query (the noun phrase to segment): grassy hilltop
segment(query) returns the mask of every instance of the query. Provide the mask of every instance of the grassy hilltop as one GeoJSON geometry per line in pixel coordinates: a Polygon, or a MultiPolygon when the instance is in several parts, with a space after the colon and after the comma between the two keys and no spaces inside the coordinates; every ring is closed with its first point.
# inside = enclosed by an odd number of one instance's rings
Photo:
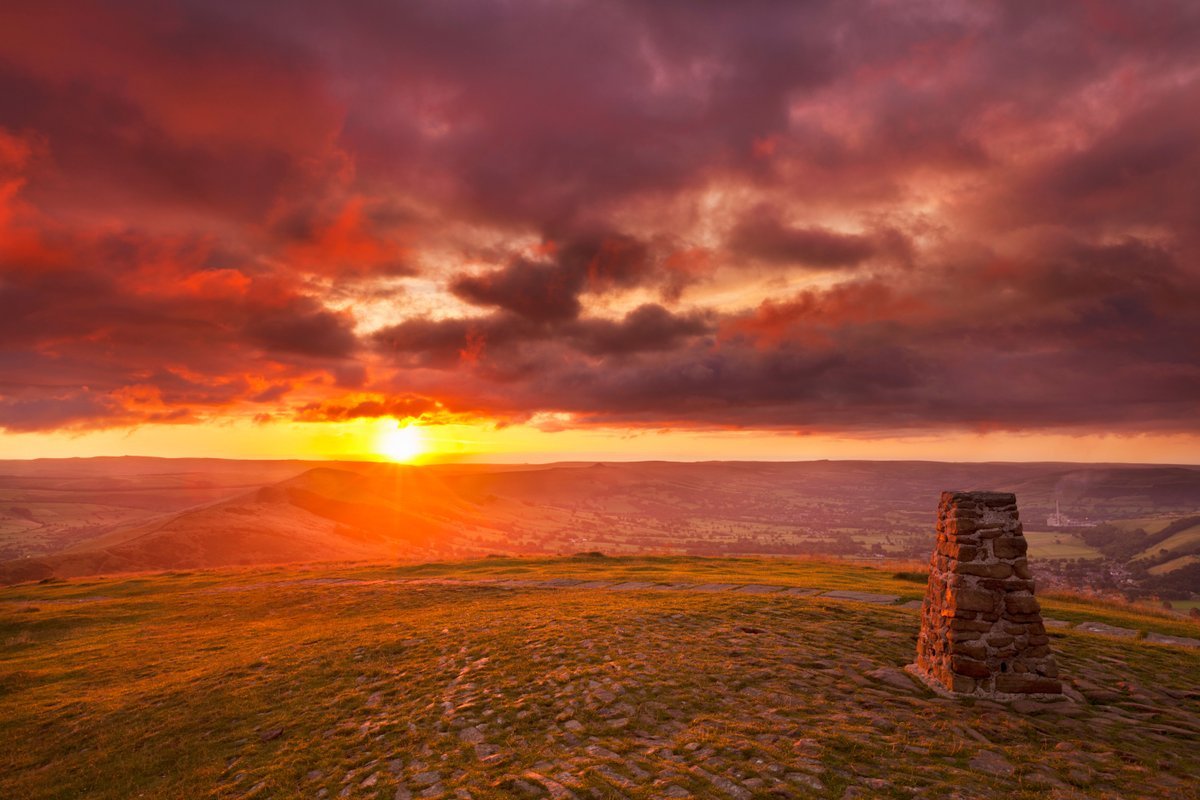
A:
{"type": "MultiPolygon", "coordinates": [[[[821,562],[671,558],[494,559],[407,567],[329,567],[232,570],[21,585],[0,590],[0,796],[27,798],[217,797],[600,797],[1194,797],[1200,774],[1200,649],[1054,629],[1052,647],[1078,701],[1047,706],[945,700],[899,671],[913,657],[918,615],[913,609],[798,594],[530,586],[519,582],[552,579],[710,584],[775,584],[824,590],[851,589],[919,599],[925,587],[890,570],[821,562]]],[[[1150,633],[1197,637],[1200,625],[1134,608],[1049,596],[1042,601],[1047,617],[1074,622],[1094,621],[1150,633]]]]}

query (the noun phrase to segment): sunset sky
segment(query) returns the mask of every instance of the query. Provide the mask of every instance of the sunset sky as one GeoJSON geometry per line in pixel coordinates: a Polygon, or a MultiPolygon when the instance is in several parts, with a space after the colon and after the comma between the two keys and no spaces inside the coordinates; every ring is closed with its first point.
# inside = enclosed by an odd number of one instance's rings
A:
{"type": "Polygon", "coordinates": [[[553,2],[56,2],[40,0],[0,8],[0,457],[140,454],[315,458],[385,455],[398,427],[419,425],[412,449],[428,460],[895,458],[1200,462],[1200,2],[1150,2],[553,2]]]}

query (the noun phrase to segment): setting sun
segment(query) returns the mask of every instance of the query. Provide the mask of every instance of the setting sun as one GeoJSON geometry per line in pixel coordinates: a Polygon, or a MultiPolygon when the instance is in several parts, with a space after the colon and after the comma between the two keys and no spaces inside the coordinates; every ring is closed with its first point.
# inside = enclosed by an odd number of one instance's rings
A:
{"type": "Polygon", "coordinates": [[[419,427],[415,425],[406,425],[402,427],[398,424],[393,428],[389,427],[380,434],[375,447],[379,453],[392,461],[401,462],[410,462],[426,450],[424,438],[419,427]]]}

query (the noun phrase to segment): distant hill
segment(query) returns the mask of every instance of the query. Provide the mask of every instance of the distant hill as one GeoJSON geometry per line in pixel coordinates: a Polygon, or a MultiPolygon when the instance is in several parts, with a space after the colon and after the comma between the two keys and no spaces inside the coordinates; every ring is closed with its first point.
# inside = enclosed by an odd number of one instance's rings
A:
{"type": "Polygon", "coordinates": [[[293,478],[225,500],[122,525],[52,555],[8,561],[0,566],[0,579],[9,582],[47,577],[237,565],[376,559],[407,560],[476,551],[456,546],[465,531],[487,530],[489,524],[476,507],[459,499],[436,474],[411,467],[360,465],[361,472],[326,467],[311,469],[293,478]]]}
{"type": "Polygon", "coordinates": [[[1200,468],[1177,466],[839,461],[787,462],[665,462],[403,466],[364,462],[248,461],[138,458],[0,462],[0,580],[11,582],[57,576],[254,564],[381,559],[404,561],[498,553],[649,552],[700,555],[824,555],[927,559],[935,504],[944,488],[1016,491],[1035,558],[1115,558],[1129,562],[1153,543],[1154,560],[1142,556],[1148,581],[1161,581],[1160,571],[1187,567],[1196,551],[1194,538],[1178,520],[1200,512],[1200,468]],[[1070,518],[1107,528],[1051,530],[1045,522],[1057,502],[1070,518]],[[1152,523],[1167,534],[1143,539],[1138,530],[1152,523]]]}

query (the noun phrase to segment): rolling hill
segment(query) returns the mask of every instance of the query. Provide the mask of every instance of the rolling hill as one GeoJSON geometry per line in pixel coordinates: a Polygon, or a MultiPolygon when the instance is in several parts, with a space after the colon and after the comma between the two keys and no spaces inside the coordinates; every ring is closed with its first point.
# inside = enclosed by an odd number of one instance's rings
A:
{"type": "Polygon", "coordinates": [[[410,560],[481,552],[487,539],[499,536],[488,517],[452,492],[436,474],[411,467],[360,464],[358,471],[323,467],[309,470],[296,477],[228,499],[117,526],[53,555],[10,561],[0,566],[0,579],[8,582],[63,576],[238,565],[381,559],[410,560]]]}
{"type": "MultiPolygon", "coordinates": [[[[835,461],[795,462],[646,462],[593,464],[401,466],[375,463],[245,462],[211,460],[103,459],[0,464],[0,532],[0,579],[8,582],[58,576],[255,564],[382,559],[406,561],[500,553],[647,552],[704,555],[833,555],[924,560],[928,555],[934,500],[945,487],[1016,491],[1035,558],[1111,560],[1154,567],[1168,563],[1185,571],[1171,580],[1188,582],[1195,548],[1194,527],[1183,521],[1200,510],[1200,468],[1165,466],[835,461]],[[1106,523],[1093,529],[1053,530],[1043,523],[1057,500],[1071,517],[1106,523]],[[1153,520],[1153,534],[1144,537],[1120,520],[1153,520]]],[[[1159,569],[1145,581],[1162,580],[1159,569]]]]}

